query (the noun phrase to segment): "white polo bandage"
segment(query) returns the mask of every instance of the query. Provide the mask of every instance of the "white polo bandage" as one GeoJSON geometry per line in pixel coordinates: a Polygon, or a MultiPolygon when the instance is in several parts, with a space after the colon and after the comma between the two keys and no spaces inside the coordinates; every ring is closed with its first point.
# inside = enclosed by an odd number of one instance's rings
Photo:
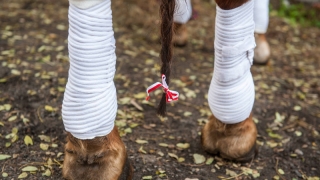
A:
{"type": "Polygon", "coordinates": [[[215,50],[215,59],[213,76],[209,90],[208,99],[210,108],[215,117],[224,123],[229,124],[234,124],[242,121],[249,117],[253,106],[255,94],[254,93],[254,86],[252,76],[250,70],[253,60],[253,50],[255,46],[254,33],[253,8],[253,0],[251,0],[246,3],[234,9],[228,10],[224,10],[216,6],[217,12],[216,16],[215,35],[215,40],[214,44],[215,50]]]}
{"type": "Polygon", "coordinates": [[[70,4],[71,4],[81,9],[87,9],[102,2],[103,1],[105,0],[69,0],[70,4]]]}
{"type": "Polygon", "coordinates": [[[269,22],[269,0],[255,0],[254,5],[254,15],[255,29],[255,33],[263,34],[267,32],[267,30],[269,22]]]}
{"type": "Polygon", "coordinates": [[[68,81],[64,96],[62,111],[63,122],[66,130],[79,139],[91,139],[109,134],[113,130],[117,109],[117,102],[115,86],[113,80],[115,72],[116,59],[115,50],[115,41],[112,23],[111,0],[106,0],[94,5],[90,4],[89,8],[84,9],[74,6],[71,0],[69,10],[69,33],[68,42],[70,65],[68,81]]]}
{"type": "Polygon", "coordinates": [[[175,10],[174,15],[174,22],[178,23],[183,24],[187,23],[189,19],[190,19],[192,15],[192,11],[191,0],[176,0],[175,10]]]}

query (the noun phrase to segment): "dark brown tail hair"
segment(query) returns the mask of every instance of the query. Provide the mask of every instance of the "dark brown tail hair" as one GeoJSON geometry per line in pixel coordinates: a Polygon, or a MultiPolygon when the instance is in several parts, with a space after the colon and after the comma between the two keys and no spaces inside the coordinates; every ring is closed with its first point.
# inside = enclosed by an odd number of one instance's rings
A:
{"type": "MultiPolygon", "coordinates": [[[[161,74],[164,74],[166,77],[166,81],[169,86],[170,78],[171,63],[172,57],[172,49],[173,27],[173,19],[175,8],[175,0],[161,0],[160,10],[161,22],[161,45],[160,58],[162,63],[161,70],[161,74]]],[[[157,114],[161,116],[165,116],[166,114],[166,95],[164,92],[158,107],[157,114]]]]}

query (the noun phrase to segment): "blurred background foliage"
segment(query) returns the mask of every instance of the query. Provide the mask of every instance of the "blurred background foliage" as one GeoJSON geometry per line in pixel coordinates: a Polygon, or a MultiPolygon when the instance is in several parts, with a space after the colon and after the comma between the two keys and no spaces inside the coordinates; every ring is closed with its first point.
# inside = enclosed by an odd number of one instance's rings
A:
{"type": "Polygon", "coordinates": [[[286,0],[280,0],[273,1],[271,0],[270,7],[270,15],[274,15],[282,17],[286,19],[290,24],[294,25],[311,26],[315,26],[320,28],[320,1],[318,0],[290,0],[292,1],[286,0]]]}

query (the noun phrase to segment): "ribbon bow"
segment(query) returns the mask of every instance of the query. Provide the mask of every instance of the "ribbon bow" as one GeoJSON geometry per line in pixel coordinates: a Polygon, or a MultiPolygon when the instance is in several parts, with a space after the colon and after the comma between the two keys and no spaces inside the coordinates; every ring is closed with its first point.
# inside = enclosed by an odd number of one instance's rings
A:
{"type": "Polygon", "coordinates": [[[166,102],[169,102],[178,100],[179,95],[180,94],[176,91],[169,90],[168,86],[166,82],[166,77],[163,73],[162,76],[162,84],[159,82],[157,82],[148,87],[146,91],[147,93],[146,101],[147,100],[151,99],[150,98],[149,93],[152,93],[150,92],[154,91],[160,87],[162,87],[164,92],[165,94],[166,92],[166,102]]]}

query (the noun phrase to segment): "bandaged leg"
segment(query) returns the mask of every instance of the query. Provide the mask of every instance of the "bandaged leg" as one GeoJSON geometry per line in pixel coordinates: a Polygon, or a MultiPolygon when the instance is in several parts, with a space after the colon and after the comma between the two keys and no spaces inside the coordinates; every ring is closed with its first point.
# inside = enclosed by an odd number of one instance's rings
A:
{"type": "Polygon", "coordinates": [[[113,80],[115,72],[116,59],[114,34],[112,24],[111,0],[95,0],[91,1],[87,0],[70,0],[69,17],[69,34],[68,43],[70,62],[69,76],[64,96],[62,111],[63,122],[66,130],[78,139],[92,139],[100,136],[104,136],[111,132],[114,126],[114,121],[116,116],[117,106],[116,90],[113,80]]]}
{"type": "Polygon", "coordinates": [[[188,37],[188,33],[186,25],[187,21],[188,22],[192,15],[192,11],[191,0],[176,0],[176,5],[174,15],[174,30],[173,43],[178,46],[183,46],[187,44],[188,37]]]}
{"type": "Polygon", "coordinates": [[[255,155],[255,143],[257,132],[255,125],[252,119],[251,111],[254,103],[254,85],[250,69],[253,59],[253,50],[255,46],[254,37],[253,6],[253,0],[247,2],[244,0],[239,0],[231,1],[238,3],[239,7],[233,8],[223,0],[217,1],[217,10],[215,30],[215,59],[213,76],[209,90],[208,97],[209,105],[213,114],[210,118],[208,123],[204,127],[202,131],[202,145],[207,152],[215,154],[219,154],[224,158],[237,161],[250,161],[255,155]],[[219,2],[222,2],[225,8],[230,10],[224,10],[218,7],[219,2]]]}
{"type": "Polygon", "coordinates": [[[239,7],[231,10],[222,10],[217,5],[217,10],[215,32],[215,60],[213,76],[208,95],[209,105],[215,117],[225,124],[232,124],[239,123],[249,117],[254,103],[254,85],[250,69],[253,59],[253,50],[255,46],[254,37],[253,5],[252,0],[239,7]]]}
{"type": "Polygon", "coordinates": [[[64,96],[62,111],[63,121],[65,128],[68,133],[63,166],[63,177],[67,179],[95,179],[99,180],[112,179],[132,179],[133,170],[131,165],[128,160],[125,147],[114,124],[117,108],[116,90],[113,80],[115,72],[116,57],[115,52],[115,41],[112,23],[111,0],[70,0],[69,15],[69,35],[68,42],[70,65],[68,82],[64,96]]]}
{"type": "Polygon", "coordinates": [[[270,55],[270,48],[265,36],[265,34],[267,31],[268,26],[269,22],[269,0],[255,0],[254,9],[254,13],[255,31],[256,35],[255,36],[257,46],[256,47],[254,51],[254,59],[255,63],[266,64],[270,55]]]}
{"type": "Polygon", "coordinates": [[[191,0],[176,0],[176,6],[174,16],[174,22],[181,24],[184,24],[188,22],[192,15],[192,11],[191,0]]]}
{"type": "Polygon", "coordinates": [[[269,0],[254,0],[254,15],[255,29],[255,33],[263,34],[267,32],[267,30],[269,22],[269,0]]]}

